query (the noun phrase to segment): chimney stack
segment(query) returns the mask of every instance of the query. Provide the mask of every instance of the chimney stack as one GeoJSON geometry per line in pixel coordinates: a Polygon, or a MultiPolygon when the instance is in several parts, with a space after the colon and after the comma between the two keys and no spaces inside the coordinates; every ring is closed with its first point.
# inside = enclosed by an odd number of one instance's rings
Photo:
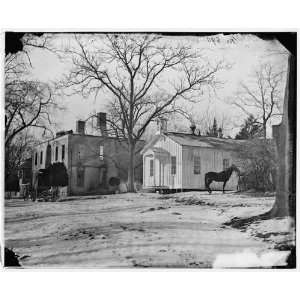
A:
{"type": "Polygon", "coordinates": [[[196,125],[193,123],[191,123],[190,127],[192,135],[195,135],[196,125]]]}
{"type": "Polygon", "coordinates": [[[158,118],[157,121],[157,134],[162,134],[166,132],[167,132],[167,119],[163,118],[158,118]]]}
{"type": "Polygon", "coordinates": [[[84,135],[85,133],[85,121],[78,120],[77,122],[76,120],[76,132],[79,134],[84,135]]]}
{"type": "Polygon", "coordinates": [[[97,128],[100,129],[101,133],[101,136],[107,136],[107,128],[106,113],[102,112],[98,112],[100,113],[97,113],[97,128]]]}

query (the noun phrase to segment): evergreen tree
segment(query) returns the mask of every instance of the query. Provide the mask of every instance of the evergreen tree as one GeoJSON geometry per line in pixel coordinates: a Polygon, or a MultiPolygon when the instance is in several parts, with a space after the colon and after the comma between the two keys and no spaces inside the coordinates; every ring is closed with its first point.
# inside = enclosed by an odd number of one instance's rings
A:
{"type": "Polygon", "coordinates": [[[214,118],[213,123],[213,125],[209,127],[209,129],[206,134],[207,136],[212,137],[218,137],[218,133],[221,128],[221,132],[222,131],[221,127],[219,130],[218,127],[216,118],[214,118]]]}
{"type": "Polygon", "coordinates": [[[250,139],[255,137],[259,137],[263,136],[263,129],[262,124],[258,123],[256,119],[255,119],[253,115],[251,115],[245,120],[244,124],[237,135],[236,135],[235,139],[240,139],[238,140],[245,139],[250,139]]]}

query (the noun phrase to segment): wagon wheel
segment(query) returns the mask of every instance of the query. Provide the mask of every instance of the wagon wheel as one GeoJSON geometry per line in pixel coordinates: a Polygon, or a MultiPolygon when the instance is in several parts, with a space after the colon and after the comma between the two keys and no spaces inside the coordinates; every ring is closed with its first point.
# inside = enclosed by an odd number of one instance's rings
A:
{"type": "Polygon", "coordinates": [[[39,198],[42,198],[44,202],[46,202],[50,200],[51,200],[52,196],[51,198],[51,192],[50,192],[47,190],[43,191],[42,191],[39,196],[41,197],[39,198]]]}

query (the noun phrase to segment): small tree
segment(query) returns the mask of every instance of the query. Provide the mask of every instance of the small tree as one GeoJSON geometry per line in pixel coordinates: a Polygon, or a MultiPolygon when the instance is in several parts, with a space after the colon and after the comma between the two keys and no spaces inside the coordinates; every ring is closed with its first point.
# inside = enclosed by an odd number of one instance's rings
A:
{"type": "Polygon", "coordinates": [[[272,140],[258,139],[248,140],[240,149],[239,154],[240,163],[243,171],[242,174],[243,182],[247,189],[254,189],[260,191],[273,191],[276,186],[276,155],[275,146],[272,140]]]}
{"type": "Polygon", "coordinates": [[[12,174],[17,174],[18,170],[19,170],[21,165],[25,160],[31,156],[31,152],[36,142],[36,139],[26,131],[20,133],[12,140],[10,144],[5,147],[5,178],[9,177],[12,174]]]}

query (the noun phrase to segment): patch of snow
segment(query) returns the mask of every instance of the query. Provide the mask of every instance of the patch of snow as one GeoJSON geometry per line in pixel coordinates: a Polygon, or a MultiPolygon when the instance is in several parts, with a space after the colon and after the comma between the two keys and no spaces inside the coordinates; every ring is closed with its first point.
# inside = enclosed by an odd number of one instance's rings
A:
{"type": "Polygon", "coordinates": [[[245,250],[242,252],[227,254],[218,254],[213,264],[213,268],[266,268],[274,266],[285,266],[287,258],[291,251],[271,251],[265,252],[258,256],[256,253],[249,250],[245,250]]]}

